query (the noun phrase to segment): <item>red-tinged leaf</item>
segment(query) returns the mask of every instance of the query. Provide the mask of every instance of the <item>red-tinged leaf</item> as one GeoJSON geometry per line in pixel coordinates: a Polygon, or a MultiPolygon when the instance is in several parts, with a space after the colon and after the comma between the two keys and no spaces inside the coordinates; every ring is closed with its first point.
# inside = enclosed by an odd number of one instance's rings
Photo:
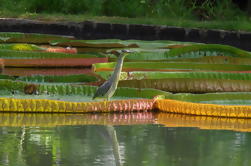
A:
{"type": "Polygon", "coordinates": [[[4,62],[5,66],[8,67],[87,67],[93,65],[91,64],[106,62],[109,60],[106,58],[51,58],[49,59],[5,59],[4,62]]]}
{"type": "Polygon", "coordinates": [[[76,54],[77,53],[77,49],[75,48],[74,48],[66,47],[68,48],[58,47],[53,48],[55,47],[50,47],[45,50],[47,52],[52,52],[63,53],[76,54]]]}
{"type": "Polygon", "coordinates": [[[41,75],[63,75],[80,74],[87,74],[92,72],[90,68],[5,68],[3,72],[3,74],[9,75],[12,76],[24,76],[41,75]]]}

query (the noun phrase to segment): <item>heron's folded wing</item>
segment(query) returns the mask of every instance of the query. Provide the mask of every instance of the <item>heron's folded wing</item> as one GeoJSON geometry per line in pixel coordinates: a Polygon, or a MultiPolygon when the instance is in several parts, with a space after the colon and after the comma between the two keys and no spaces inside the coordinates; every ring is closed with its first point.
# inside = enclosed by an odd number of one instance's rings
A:
{"type": "Polygon", "coordinates": [[[97,97],[101,97],[105,96],[107,92],[108,92],[112,85],[111,81],[107,81],[103,83],[97,90],[93,98],[93,99],[97,97]]]}

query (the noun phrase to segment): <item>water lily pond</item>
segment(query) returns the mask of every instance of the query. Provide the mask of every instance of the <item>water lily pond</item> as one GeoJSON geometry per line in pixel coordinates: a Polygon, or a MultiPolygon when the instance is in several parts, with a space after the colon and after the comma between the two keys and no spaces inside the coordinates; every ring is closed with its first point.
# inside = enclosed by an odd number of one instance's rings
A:
{"type": "Polygon", "coordinates": [[[92,165],[116,165],[147,165],[151,166],[160,165],[169,165],[178,166],[182,165],[195,166],[204,165],[208,166],[215,165],[228,165],[232,166],[243,165],[250,165],[251,141],[250,125],[251,121],[246,119],[238,120],[230,119],[194,117],[190,116],[183,116],[176,114],[130,113],[132,114],[84,114],[80,115],[72,114],[6,114],[1,115],[0,142],[1,147],[0,154],[0,165],[42,166],[47,165],[73,166],[92,165]]]}
{"type": "Polygon", "coordinates": [[[179,166],[183,165],[190,166],[212,165],[249,166],[251,162],[249,158],[251,154],[251,53],[234,47],[223,45],[168,41],[110,40],[79,40],[73,37],[36,34],[8,33],[0,32],[0,65],[1,69],[0,82],[0,166],[42,166],[46,165],[65,166],[81,166],[85,165],[104,166],[127,166],[160,166],[164,165],[179,166]],[[110,78],[118,58],[111,53],[125,49],[132,51],[125,59],[117,90],[110,102],[101,99],[91,100],[99,85],[110,78]]]}

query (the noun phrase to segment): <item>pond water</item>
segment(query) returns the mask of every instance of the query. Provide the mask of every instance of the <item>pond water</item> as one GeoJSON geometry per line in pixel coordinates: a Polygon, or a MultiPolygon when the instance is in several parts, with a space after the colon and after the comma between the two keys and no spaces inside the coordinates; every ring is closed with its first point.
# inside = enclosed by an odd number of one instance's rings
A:
{"type": "Polygon", "coordinates": [[[109,166],[117,165],[132,166],[162,166],[166,165],[175,166],[221,166],[225,165],[230,166],[250,166],[251,162],[250,158],[251,154],[251,133],[249,133],[251,122],[247,119],[238,119],[240,120],[200,117],[192,117],[181,115],[174,115],[140,112],[142,113],[118,114],[11,114],[1,114],[0,119],[0,166],[40,166],[109,166]]]}

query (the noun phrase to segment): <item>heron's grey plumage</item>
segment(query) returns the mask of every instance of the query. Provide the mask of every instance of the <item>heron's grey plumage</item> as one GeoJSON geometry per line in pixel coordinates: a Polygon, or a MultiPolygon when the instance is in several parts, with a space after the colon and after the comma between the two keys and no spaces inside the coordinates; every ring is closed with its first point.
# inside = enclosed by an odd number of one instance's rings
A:
{"type": "Polygon", "coordinates": [[[105,95],[109,90],[111,87],[112,83],[107,80],[107,81],[104,82],[97,90],[93,97],[94,100],[96,97],[105,97],[105,95]]]}
{"type": "Polygon", "coordinates": [[[117,53],[118,58],[117,63],[115,67],[114,71],[111,77],[100,86],[97,90],[93,98],[94,100],[97,97],[104,97],[108,99],[112,97],[116,90],[118,83],[120,74],[122,69],[123,63],[124,58],[126,54],[124,53],[128,53],[131,51],[126,50],[122,50],[122,52],[118,54],[117,53]]]}

